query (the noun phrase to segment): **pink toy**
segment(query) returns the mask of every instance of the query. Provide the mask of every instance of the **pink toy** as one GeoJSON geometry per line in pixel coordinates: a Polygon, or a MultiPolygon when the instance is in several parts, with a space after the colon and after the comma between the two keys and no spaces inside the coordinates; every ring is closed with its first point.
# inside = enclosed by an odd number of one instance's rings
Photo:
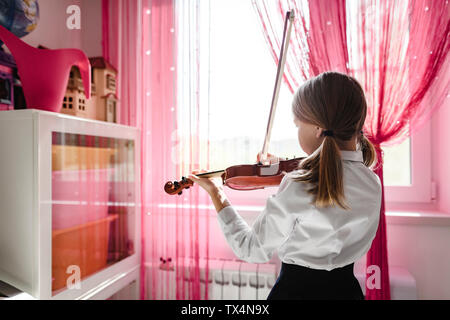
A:
{"type": "Polygon", "coordinates": [[[19,76],[20,76],[26,101],[27,108],[32,108],[56,112],[60,111],[68,80],[71,67],[74,65],[78,67],[80,71],[87,99],[90,99],[91,83],[91,68],[89,60],[82,50],[74,49],[58,49],[54,50],[46,49],[37,49],[27,44],[21,40],[2,26],[0,26],[0,39],[4,42],[11,52],[16,62],[19,76]]]}

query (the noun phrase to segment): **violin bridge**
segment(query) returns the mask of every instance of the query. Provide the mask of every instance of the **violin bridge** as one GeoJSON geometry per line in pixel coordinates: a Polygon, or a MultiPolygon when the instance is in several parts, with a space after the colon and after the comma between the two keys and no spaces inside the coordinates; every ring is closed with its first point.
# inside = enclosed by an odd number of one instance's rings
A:
{"type": "Polygon", "coordinates": [[[259,175],[262,176],[267,176],[274,175],[278,174],[279,170],[279,162],[273,164],[260,166],[259,168],[260,172],[259,175]]]}

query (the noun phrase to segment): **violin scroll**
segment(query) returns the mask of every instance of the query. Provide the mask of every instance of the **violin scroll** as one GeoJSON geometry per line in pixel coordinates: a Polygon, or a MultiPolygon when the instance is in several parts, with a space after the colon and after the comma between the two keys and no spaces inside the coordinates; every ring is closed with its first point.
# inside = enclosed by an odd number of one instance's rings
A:
{"type": "Polygon", "coordinates": [[[165,184],[164,188],[165,192],[171,195],[172,195],[176,194],[181,195],[183,189],[189,189],[189,187],[193,186],[194,182],[191,180],[183,176],[181,180],[179,181],[172,181],[174,182],[169,181],[165,184]]]}

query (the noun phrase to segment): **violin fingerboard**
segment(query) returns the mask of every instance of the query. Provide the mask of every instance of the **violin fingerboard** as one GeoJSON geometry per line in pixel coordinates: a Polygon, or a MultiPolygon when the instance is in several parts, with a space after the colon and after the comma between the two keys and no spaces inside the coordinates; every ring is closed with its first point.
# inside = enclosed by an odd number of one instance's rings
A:
{"type": "Polygon", "coordinates": [[[196,176],[205,178],[216,177],[220,177],[224,172],[224,170],[220,170],[211,172],[196,174],[196,176]]]}

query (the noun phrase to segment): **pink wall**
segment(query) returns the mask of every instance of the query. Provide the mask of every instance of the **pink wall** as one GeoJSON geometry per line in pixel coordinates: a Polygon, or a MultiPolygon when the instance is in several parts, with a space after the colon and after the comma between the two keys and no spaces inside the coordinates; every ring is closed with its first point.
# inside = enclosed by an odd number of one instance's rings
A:
{"type": "Polygon", "coordinates": [[[88,57],[97,56],[101,56],[102,52],[101,43],[101,0],[39,0],[40,18],[36,29],[28,35],[21,39],[31,45],[36,47],[42,45],[51,49],[60,48],[75,48],[83,50],[88,57]],[[81,28],[71,30],[66,27],[66,20],[69,16],[66,12],[67,7],[71,5],[79,5],[81,12],[81,28]]]}

